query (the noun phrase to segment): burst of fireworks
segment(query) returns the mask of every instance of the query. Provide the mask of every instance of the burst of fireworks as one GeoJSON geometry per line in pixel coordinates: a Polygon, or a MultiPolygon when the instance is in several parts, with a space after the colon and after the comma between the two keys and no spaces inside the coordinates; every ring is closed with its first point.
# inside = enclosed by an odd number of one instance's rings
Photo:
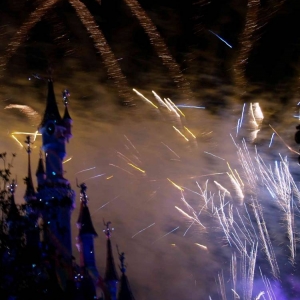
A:
{"type": "Polygon", "coordinates": [[[129,91],[126,79],[121,70],[116,59],[107,42],[102,32],[99,28],[95,21],[93,16],[82,2],[78,0],[69,0],[69,2],[74,8],[78,16],[90,34],[94,41],[96,49],[99,51],[102,56],[103,60],[108,72],[109,76],[113,79],[115,84],[117,87],[119,95],[129,103],[132,102],[131,92],[129,91]]]}
{"type": "Polygon", "coordinates": [[[173,80],[177,85],[177,86],[182,92],[185,98],[187,95],[188,99],[187,100],[192,98],[192,92],[190,88],[189,84],[183,75],[178,64],[176,62],[170,53],[164,41],[157,30],[155,26],[149,17],[138,2],[139,1],[133,0],[124,0],[131,10],[132,12],[137,18],[147,34],[154,48],[158,55],[162,60],[163,64],[168,68],[170,73],[173,80]]]}
{"type": "Polygon", "coordinates": [[[0,67],[2,72],[0,72],[0,77],[3,76],[3,72],[5,69],[6,65],[9,60],[14,54],[20,46],[25,40],[29,32],[41,19],[59,0],[51,0],[47,1],[44,1],[33,11],[29,17],[26,22],[25,21],[19,30],[18,30],[9,43],[4,56],[0,57],[0,67]]]}
{"type": "Polygon", "coordinates": [[[17,109],[21,112],[25,114],[29,119],[30,120],[33,122],[33,126],[37,126],[39,125],[41,121],[41,117],[40,114],[29,106],[28,105],[10,104],[11,105],[7,105],[4,109],[17,109]]]}

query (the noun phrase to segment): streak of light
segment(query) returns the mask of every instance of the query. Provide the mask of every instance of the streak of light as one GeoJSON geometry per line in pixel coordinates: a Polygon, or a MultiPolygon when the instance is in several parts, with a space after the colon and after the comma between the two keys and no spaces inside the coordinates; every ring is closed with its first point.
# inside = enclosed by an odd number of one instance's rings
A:
{"type": "Polygon", "coordinates": [[[152,101],[147,98],[142,94],[135,89],[133,89],[134,92],[141,97],[147,102],[157,109],[159,108],[152,102],[152,101]]]}
{"type": "Polygon", "coordinates": [[[198,243],[195,243],[195,245],[196,245],[203,249],[207,250],[207,247],[198,243]]]}
{"type": "Polygon", "coordinates": [[[37,136],[39,135],[39,136],[43,134],[38,133],[38,131],[34,132],[14,132],[11,134],[16,135],[32,135],[34,136],[34,140],[32,141],[35,141],[37,136]]]}
{"type": "Polygon", "coordinates": [[[117,151],[118,156],[128,163],[129,162],[133,163],[133,161],[125,156],[125,155],[120,152],[117,151]]]}
{"type": "MultiPolygon", "coordinates": [[[[174,207],[182,214],[186,217],[194,221],[195,222],[196,222],[205,228],[199,221],[199,220],[192,216],[191,216],[178,207],[176,206],[174,207]]],[[[189,229],[191,226],[188,228],[189,229]]]]}
{"type": "Polygon", "coordinates": [[[168,178],[166,179],[171,183],[178,189],[181,191],[184,191],[184,189],[178,185],[168,178]]]}
{"type": "Polygon", "coordinates": [[[131,166],[134,168],[139,171],[143,173],[147,173],[146,172],[133,164],[129,163],[127,164],[131,166]]]}
{"type": "Polygon", "coordinates": [[[137,0],[125,0],[126,4],[128,5],[132,12],[137,18],[147,34],[150,40],[150,41],[158,55],[162,60],[163,64],[169,69],[171,76],[173,80],[177,86],[182,92],[185,97],[187,96],[192,99],[192,93],[189,82],[185,78],[182,73],[179,66],[175,60],[170,53],[167,46],[156,27],[151,20],[137,0]]]}
{"type": "Polygon", "coordinates": [[[74,157],[71,157],[67,159],[68,160],[63,161],[63,164],[68,162],[74,157]]]}
{"type": "Polygon", "coordinates": [[[229,191],[224,187],[216,181],[214,181],[214,182],[220,190],[226,194],[231,195],[229,191]]]}
{"type": "Polygon", "coordinates": [[[262,291],[255,297],[255,300],[259,300],[264,294],[265,296],[265,292],[263,291],[262,291]]]}
{"type": "Polygon", "coordinates": [[[110,176],[106,178],[108,180],[114,177],[113,175],[110,176]]]}
{"type": "Polygon", "coordinates": [[[134,145],[125,134],[124,136],[130,144],[139,155],[139,152],[134,145]]]}
{"type": "Polygon", "coordinates": [[[84,181],[84,182],[88,180],[92,179],[103,176],[104,175],[106,174],[104,173],[102,174],[96,175],[88,178],[82,181],[84,181]]]}
{"type": "Polygon", "coordinates": [[[174,126],[172,127],[187,141],[188,141],[190,140],[186,137],[185,136],[183,133],[181,133],[179,129],[178,129],[174,126]]]}
{"type": "Polygon", "coordinates": [[[271,147],[275,133],[272,133],[271,140],[270,138],[269,149],[271,147]]]}
{"type": "Polygon", "coordinates": [[[153,244],[159,240],[172,233],[178,229],[179,229],[179,226],[175,228],[169,232],[157,239],[153,242],[151,243],[153,244]]]}
{"type": "Polygon", "coordinates": [[[3,72],[7,63],[20,46],[26,39],[28,37],[28,33],[41,19],[48,11],[48,10],[56,4],[59,0],[47,0],[49,1],[44,1],[31,13],[29,17],[22,25],[18,30],[13,36],[8,45],[6,49],[6,53],[4,56],[0,57],[0,67],[2,72],[0,73],[0,77],[4,76],[3,75],[3,72]]]}
{"type": "Polygon", "coordinates": [[[171,246],[175,247],[177,245],[175,244],[171,244],[171,246]]]}
{"type": "Polygon", "coordinates": [[[13,135],[11,135],[13,139],[15,139],[22,149],[24,147],[22,143],[12,134],[13,135]]]}
{"type": "Polygon", "coordinates": [[[286,144],[286,143],[277,132],[270,124],[269,125],[271,128],[276,134],[288,149],[292,152],[296,154],[300,155],[300,153],[294,150],[289,146],[286,144]]]}
{"type": "Polygon", "coordinates": [[[233,289],[230,290],[234,293],[235,298],[238,299],[240,299],[240,297],[238,293],[233,289]],[[237,297],[238,298],[236,298],[236,297],[237,297]]]}
{"type": "Polygon", "coordinates": [[[180,158],[179,155],[176,154],[170,147],[165,144],[166,143],[160,142],[166,147],[174,154],[179,158],[180,158]]]}
{"type": "Polygon", "coordinates": [[[179,113],[184,117],[185,117],[185,114],[174,104],[170,98],[167,98],[167,99],[179,113]]]}
{"type": "Polygon", "coordinates": [[[154,223],[152,223],[152,224],[139,231],[131,237],[133,238],[140,233],[153,226],[154,225],[156,224],[154,223]]]}
{"type": "Polygon", "coordinates": [[[164,98],[165,103],[167,104],[172,112],[174,112],[177,117],[180,118],[180,116],[176,109],[174,108],[174,104],[168,99],[170,98],[164,98]]]}
{"type": "Polygon", "coordinates": [[[196,138],[196,137],[185,125],[184,127],[190,134],[195,140],[196,138]]]}
{"type": "Polygon", "coordinates": [[[236,132],[236,136],[237,138],[238,134],[240,126],[240,118],[239,118],[237,123],[236,132]]]}
{"type": "Polygon", "coordinates": [[[225,159],[211,153],[205,151],[203,152],[209,155],[213,156],[217,158],[225,161],[225,159]]]}
{"type": "Polygon", "coordinates": [[[129,103],[132,102],[131,94],[127,84],[126,78],[123,74],[114,55],[105,38],[102,32],[98,26],[93,16],[87,8],[84,3],[78,0],[69,0],[69,2],[75,10],[78,16],[93,40],[95,48],[99,51],[101,55],[109,76],[113,79],[118,91],[119,95],[129,103]]]}
{"type": "Polygon", "coordinates": [[[198,106],[186,105],[177,105],[177,107],[184,108],[188,108],[201,109],[205,109],[205,107],[198,106]]]}
{"type": "Polygon", "coordinates": [[[91,170],[96,168],[97,167],[93,167],[86,169],[76,172],[75,175],[83,172],[91,170]]]}
{"type": "Polygon", "coordinates": [[[240,128],[241,128],[244,116],[245,105],[246,105],[244,102],[241,116],[240,123],[240,128]]]}
{"type": "Polygon", "coordinates": [[[92,213],[91,212],[91,217],[93,215],[108,204],[116,199],[120,197],[120,195],[117,196],[111,200],[107,202],[101,206],[96,210],[92,213]]]}
{"type": "Polygon", "coordinates": [[[244,184],[239,174],[236,169],[234,170],[239,180],[242,185],[243,187],[244,185],[244,184]]]}
{"type": "Polygon", "coordinates": [[[165,103],[158,94],[153,91],[152,92],[157,100],[160,104],[160,105],[168,108],[166,104],[165,103]]]}
{"type": "Polygon", "coordinates": [[[207,30],[214,35],[223,42],[229,47],[232,48],[232,46],[217,34],[210,30],[207,30]]]}
{"type": "Polygon", "coordinates": [[[130,172],[118,166],[113,164],[109,164],[109,165],[117,168],[122,170],[127,173],[134,176],[135,175],[130,172]]]}

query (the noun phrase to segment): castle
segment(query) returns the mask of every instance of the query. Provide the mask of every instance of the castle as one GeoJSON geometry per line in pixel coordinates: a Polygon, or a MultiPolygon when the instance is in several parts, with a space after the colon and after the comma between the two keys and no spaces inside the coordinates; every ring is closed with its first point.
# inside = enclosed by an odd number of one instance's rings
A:
{"type": "Polygon", "coordinates": [[[41,152],[36,173],[37,183],[37,188],[34,187],[31,169],[31,145],[30,136],[26,139],[28,158],[28,173],[26,179],[25,204],[21,209],[17,207],[14,196],[16,184],[13,180],[9,182],[8,198],[9,204],[6,212],[7,238],[7,245],[2,241],[1,259],[2,267],[2,283],[1,290],[7,291],[5,295],[6,299],[61,299],[88,300],[92,299],[115,300],[130,300],[134,299],[128,283],[124,261],[124,253],[119,253],[121,277],[119,277],[115,264],[112,250],[110,222],[106,223],[105,233],[107,238],[106,251],[106,268],[104,277],[100,276],[95,260],[94,239],[97,235],[89,212],[87,190],[85,183],[78,185],[80,189],[80,208],[77,222],[78,232],[76,244],[80,257],[78,264],[72,254],[71,225],[71,215],[75,205],[75,193],[72,189],[68,180],[64,178],[63,161],[66,155],[66,143],[72,138],[72,121],[68,109],[68,90],[63,91],[63,97],[65,109],[63,117],[60,115],[56,101],[52,79],[47,79],[48,91],[46,106],[43,118],[38,129],[42,136],[42,149],[44,153],[45,161],[41,152]],[[20,280],[15,278],[17,274],[24,277],[21,281],[26,283],[23,289],[18,286],[14,292],[8,286],[15,284],[20,285],[20,280]]]}

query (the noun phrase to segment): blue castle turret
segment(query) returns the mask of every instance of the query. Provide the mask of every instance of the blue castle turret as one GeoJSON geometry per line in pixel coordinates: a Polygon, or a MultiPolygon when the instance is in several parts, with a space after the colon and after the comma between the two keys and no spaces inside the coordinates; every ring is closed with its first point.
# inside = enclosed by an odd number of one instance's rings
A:
{"type": "Polygon", "coordinates": [[[130,287],[128,279],[125,273],[126,273],[126,267],[124,262],[125,258],[125,253],[123,252],[121,253],[119,253],[119,258],[121,266],[120,265],[120,270],[122,274],[121,276],[120,283],[120,287],[118,295],[118,300],[135,300],[130,287]]]}
{"type": "Polygon", "coordinates": [[[96,267],[94,249],[94,238],[98,236],[94,228],[91,218],[88,206],[88,198],[86,193],[87,187],[83,182],[80,186],[80,209],[79,216],[77,222],[77,226],[79,229],[79,233],[77,237],[77,244],[76,244],[80,254],[80,266],[83,267],[89,271],[96,281],[99,277],[98,271],[96,267]]]}
{"type": "Polygon", "coordinates": [[[46,239],[51,245],[51,237],[55,237],[68,253],[72,254],[71,231],[71,213],[74,207],[75,193],[71,188],[68,180],[64,178],[63,161],[66,155],[66,151],[65,146],[67,141],[71,136],[71,122],[66,127],[66,122],[61,118],[56,101],[52,79],[48,79],[48,91],[46,107],[42,121],[39,127],[39,131],[42,135],[42,149],[45,154],[45,162],[46,168],[44,172],[43,162],[40,156],[39,166],[37,174],[38,186],[37,200],[41,203],[41,213],[44,225],[44,235],[46,239]]]}
{"type": "Polygon", "coordinates": [[[111,231],[110,226],[111,222],[108,222],[104,225],[106,225],[105,233],[107,240],[107,248],[106,263],[106,267],[104,280],[108,289],[110,294],[111,300],[117,300],[117,285],[119,280],[114,261],[111,242],[110,236],[111,238],[111,231]]]}

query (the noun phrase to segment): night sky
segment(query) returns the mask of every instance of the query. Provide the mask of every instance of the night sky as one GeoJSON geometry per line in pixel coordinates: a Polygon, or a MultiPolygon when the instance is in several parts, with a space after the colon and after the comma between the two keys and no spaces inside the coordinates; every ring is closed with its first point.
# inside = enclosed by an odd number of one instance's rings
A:
{"type": "MultiPolygon", "coordinates": [[[[214,193],[214,204],[219,201],[215,180],[234,195],[236,190],[229,178],[227,161],[236,170],[246,184],[248,178],[233,141],[240,143],[247,128],[237,136],[236,127],[245,103],[245,127],[250,103],[259,102],[264,115],[264,120],[255,142],[248,145],[252,156],[256,148],[268,166],[286,155],[290,161],[290,167],[296,181],[298,172],[297,155],[288,150],[284,142],[294,150],[299,150],[293,137],[299,120],[293,117],[299,98],[300,2],[295,0],[278,1],[264,0],[257,6],[256,18],[247,14],[247,1],[227,0],[197,1],[135,0],[38,1],[2,0],[0,4],[0,140],[0,152],[16,153],[13,171],[18,180],[18,195],[21,203],[24,191],[23,179],[26,175],[26,152],[12,136],[24,144],[25,136],[14,132],[35,132],[45,107],[47,87],[45,82],[35,78],[34,73],[46,78],[51,67],[58,108],[63,112],[62,91],[67,88],[71,93],[69,110],[73,121],[73,137],[67,147],[65,175],[78,195],[76,180],[87,183],[90,211],[99,236],[95,241],[97,262],[101,275],[105,271],[105,240],[103,220],[113,222],[112,242],[126,253],[127,273],[136,299],[220,299],[217,276],[223,271],[225,283],[229,283],[231,254],[239,252],[226,241],[222,228],[211,208],[207,207],[201,192],[208,184],[208,190],[214,193]],[[177,105],[201,106],[206,109],[181,107],[184,116],[179,117],[165,107],[156,108],[135,93],[134,88],[158,106],[153,90],[163,99],[168,97],[177,105]],[[176,206],[191,215],[194,208],[205,227],[192,221],[177,210],[176,206]],[[151,24],[142,24],[129,5],[140,3],[140,12],[151,24]],[[254,22],[253,31],[248,39],[246,33],[247,16],[254,22]],[[276,129],[281,138],[275,135],[270,146],[273,131],[269,125],[276,129]],[[184,139],[173,126],[180,130],[189,140],[184,139]],[[86,20],[82,20],[79,11],[85,15],[86,20]],[[173,183],[185,190],[181,191],[173,183]]],[[[289,261],[290,254],[286,234],[285,216],[262,185],[259,194],[265,218],[280,271],[281,280],[275,281],[260,243],[258,249],[252,299],[265,290],[258,266],[273,285],[276,297],[267,299],[299,299],[299,271],[289,261]]],[[[32,169],[35,174],[42,139],[37,135],[32,154],[32,169]]],[[[74,256],[78,257],[75,243],[79,196],[77,196],[77,207],[73,213],[74,256]]],[[[235,196],[224,198],[235,209],[243,209],[235,196]]],[[[252,188],[244,186],[245,204],[251,199],[252,188]]],[[[228,299],[234,299],[230,286],[226,286],[228,299]]],[[[295,214],[295,233],[300,217],[295,214]]],[[[295,212],[299,207],[299,201],[295,195],[295,212]]],[[[238,279],[238,289],[243,284],[238,279]]]]}

